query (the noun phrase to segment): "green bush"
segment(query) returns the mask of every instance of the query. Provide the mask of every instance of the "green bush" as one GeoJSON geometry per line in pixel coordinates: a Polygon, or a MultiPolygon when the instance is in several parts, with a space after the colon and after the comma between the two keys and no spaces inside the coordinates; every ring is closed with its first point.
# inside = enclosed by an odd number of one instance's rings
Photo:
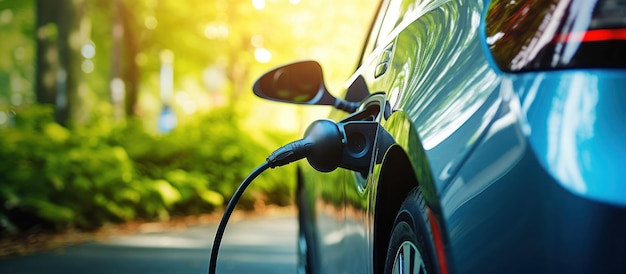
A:
{"type": "MultiPolygon", "coordinates": [[[[5,230],[24,230],[36,225],[53,229],[73,227],[91,229],[108,222],[118,222],[135,219],[166,219],[173,215],[183,215],[210,212],[222,207],[248,173],[263,161],[269,151],[291,138],[284,136],[270,136],[276,143],[258,143],[245,131],[238,126],[236,115],[228,110],[218,110],[198,118],[192,123],[181,125],[170,133],[163,135],[148,133],[141,122],[132,120],[122,123],[114,123],[106,119],[98,119],[94,123],[79,128],[67,129],[54,122],[51,108],[47,106],[31,106],[17,111],[13,126],[0,130],[0,225],[5,230]]],[[[294,183],[292,167],[269,171],[256,180],[241,201],[243,207],[251,209],[260,198],[263,202],[284,205],[292,202],[294,183]]]]}

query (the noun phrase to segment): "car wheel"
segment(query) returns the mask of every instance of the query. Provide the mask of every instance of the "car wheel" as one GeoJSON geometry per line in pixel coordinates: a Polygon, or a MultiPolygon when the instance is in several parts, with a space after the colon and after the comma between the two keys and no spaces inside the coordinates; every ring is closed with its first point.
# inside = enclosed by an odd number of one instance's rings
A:
{"type": "Polygon", "coordinates": [[[425,209],[426,205],[421,192],[418,188],[414,188],[409,194],[403,203],[396,217],[390,240],[385,266],[385,273],[397,274],[406,273],[435,273],[434,251],[430,228],[428,225],[428,217],[425,209]]]}

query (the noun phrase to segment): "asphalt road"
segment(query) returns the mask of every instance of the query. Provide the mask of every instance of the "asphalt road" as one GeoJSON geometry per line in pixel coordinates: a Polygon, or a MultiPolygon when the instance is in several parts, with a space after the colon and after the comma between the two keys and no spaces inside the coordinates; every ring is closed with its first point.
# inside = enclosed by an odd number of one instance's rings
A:
{"type": "MultiPolygon", "coordinates": [[[[38,273],[60,274],[73,273],[186,273],[207,273],[210,251],[217,224],[204,226],[190,227],[184,231],[143,233],[126,236],[115,236],[104,242],[90,242],[60,250],[40,253],[22,257],[0,260],[0,273],[5,274],[38,273]]],[[[281,216],[279,217],[254,217],[229,223],[220,250],[217,267],[217,273],[296,273],[296,221],[294,216],[281,216]]]]}

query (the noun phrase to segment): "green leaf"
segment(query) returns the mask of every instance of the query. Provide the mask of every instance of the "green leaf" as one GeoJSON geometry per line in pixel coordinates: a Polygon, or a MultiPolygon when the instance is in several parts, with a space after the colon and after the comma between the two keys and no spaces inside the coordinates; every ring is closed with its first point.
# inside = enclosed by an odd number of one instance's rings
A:
{"type": "Polygon", "coordinates": [[[199,194],[203,201],[204,201],[216,207],[223,205],[224,201],[224,197],[220,194],[217,192],[210,190],[204,189],[206,190],[199,191],[199,194]]]}
{"type": "Polygon", "coordinates": [[[44,126],[44,130],[46,137],[47,137],[55,142],[60,143],[62,143],[66,141],[70,136],[70,132],[65,128],[56,123],[49,123],[44,126]]]}
{"type": "Polygon", "coordinates": [[[170,206],[177,202],[181,199],[181,195],[179,191],[171,185],[168,181],[164,180],[155,180],[154,183],[155,190],[160,194],[163,201],[167,206],[170,206]]]}

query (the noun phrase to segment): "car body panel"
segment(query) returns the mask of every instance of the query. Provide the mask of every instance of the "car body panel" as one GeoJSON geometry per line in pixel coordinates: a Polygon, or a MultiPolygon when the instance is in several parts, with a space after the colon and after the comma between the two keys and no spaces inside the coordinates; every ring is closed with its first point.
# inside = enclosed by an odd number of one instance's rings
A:
{"type": "Polygon", "coordinates": [[[626,236],[620,232],[626,230],[626,211],[624,207],[623,180],[615,176],[625,173],[620,167],[623,158],[625,133],[605,126],[623,119],[622,109],[613,106],[624,105],[624,92],[615,86],[598,95],[593,86],[620,85],[626,77],[626,72],[606,71],[569,71],[524,75],[509,75],[499,92],[503,100],[503,106],[485,138],[478,146],[453,180],[451,186],[440,196],[455,267],[459,273],[490,273],[497,272],[518,273],[548,273],[560,271],[568,273],[596,273],[621,272],[626,269],[626,264],[621,258],[626,252],[626,236]],[[611,159],[615,161],[590,168],[595,164],[588,159],[611,159]],[[594,148],[585,151],[588,145],[594,148]]]}
{"type": "MultiPolygon", "coordinates": [[[[381,121],[406,153],[411,157],[415,172],[425,177],[420,179],[423,191],[431,194],[426,197],[434,209],[438,203],[436,193],[440,192],[479,138],[497,109],[497,96],[493,96],[499,81],[483,54],[478,27],[482,6],[470,1],[459,2],[449,1],[424,1],[423,5],[415,7],[397,26],[398,34],[391,30],[393,40],[382,38],[383,50],[374,50],[355,74],[364,78],[370,92],[384,91],[393,113],[388,121],[381,121]],[[380,55],[389,48],[393,50],[388,70],[381,77],[375,77],[380,55]],[[443,39],[428,39],[434,32],[451,34],[443,39]],[[398,127],[397,124],[411,125],[409,128],[398,127]],[[450,51],[451,47],[456,47],[460,52],[450,51]],[[426,29],[430,24],[435,29],[426,29]],[[416,155],[424,155],[420,160],[416,155]],[[417,51],[424,54],[412,54],[417,51]],[[475,6],[466,7],[470,3],[475,6]],[[394,49],[402,49],[401,53],[394,49]]],[[[344,248],[341,244],[327,240],[337,235],[352,236],[343,238],[351,247],[360,246],[366,248],[351,248],[358,256],[352,252],[349,258],[336,258],[336,262],[352,261],[359,257],[370,258],[373,253],[374,208],[376,201],[379,168],[373,168],[365,187],[356,174],[348,174],[344,171],[335,171],[329,174],[320,174],[306,167],[302,167],[316,182],[342,182],[334,191],[320,193],[318,189],[329,187],[310,182],[305,174],[307,191],[315,194],[317,224],[322,219],[326,220],[325,225],[318,225],[319,236],[317,242],[320,254],[325,254],[320,261],[322,272],[343,272],[339,269],[324,267],[337,264],[329,263],[332,252],[344,248]],[[344,201],[362,199],[357,203],[373,205],[369,208],[358,208],[353,205],[335,205],[335,208],[349,208],[350,214],[345,211],[336,212],[328,208],[328,192],[344,196],[344,201]],[[333,215],[330,222],[328,215],[333,215]]],[[[339,111],[329,117],[334,120],[340,120],[344,117],[339,111]]],[[[362,266],[373,265],[372,259],[366,259],[362,266]]],[[[369,268],[358,269],[371,273],[369,268]]]]}
{"type": "MultiPolygon", "coordinates": [[[[624,182],[626,155],[626,120],[626,70],[576,70],[541,72],[505,73],[499,70],[489,55],[481,25],[489,1],[404,1],[402,5],[391,6],[386,1],[380,14],[405,13],[392,23],[378,22],[372,33],[378,35],[348,85],[359,79],[364,80],[370,93],[381,92],[387,113],[379,115],[380,126],[394,139],[393,147],[377,150],[374,163],[366,177],[342,168],[329,173],[319,173],[305,164],[300,165],[308,215],[303,225],[311,226],[314,268],[321,273],[379,273],[381,268],[380,256],[386,252],[385,235],[404,196],[390,196],[419,185],[441,233],[447,265],[443,271],[457,273],[528,273],[564,271],[570,273],[616,270],[626,271],[626,264],[617,258],[626,254],[626,226],[626,186],[624,182]],[[392,166],[403,162],[411,169],[396,176],[388,171],[398,172],[392,166]],[[413,175],[415,182],[406,178],[413,175]]],[[[333,110],[329,118],[338,121],[346,117],[345,113],[333,110]]]]}
{"type": "Polygon", "coordinates": [[[559,184],[576,194],[596,200],[626,207],[626,184],[623,183],[624,167],[626,160],[626,135],[620,126],[626,125],[626,110],[623,106],[626,102],[626,79],[624,70],[572,70],[565,72],[539,73],[526,74],[511,77],[511,88],[519,94],[524,115],[527,120],[527,128],[530,143],[545,169],[549,171],[559,184]]]}

